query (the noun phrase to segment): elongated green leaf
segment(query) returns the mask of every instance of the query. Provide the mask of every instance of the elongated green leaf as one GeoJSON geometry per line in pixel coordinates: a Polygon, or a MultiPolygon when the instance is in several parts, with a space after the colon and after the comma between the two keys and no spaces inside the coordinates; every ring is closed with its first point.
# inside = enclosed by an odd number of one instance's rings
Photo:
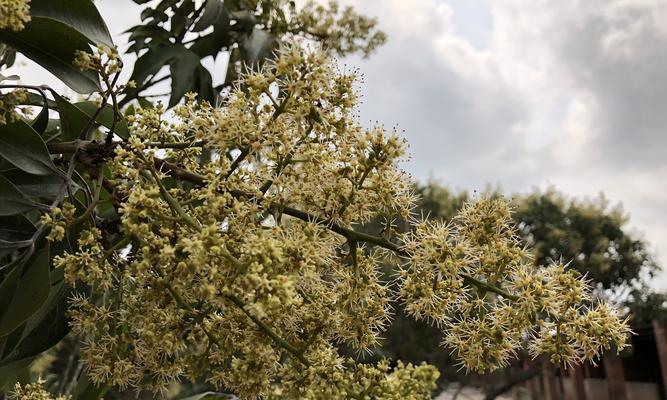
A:
{"type": "Polygon", "coordinates": [[[12,241],[20,241],[30,239],[35,230],[35,226],[23,215],[13,215],[9,216],[0,216],[0,240],[11,242],[12,241]]]}
{"type": "Polygon", "coordinates": [[[49,247],[48,242],[44,242],[41,248],[38,249],[28,262],[26,266],[26,270],[20,278],[13,297],[6,311],[0,320],[0,336],[7,335],[23,323],[41,307],[43,303],[47,300],[50,288],[49,247]]]}
{"type": "Polygon", "coordinates": [[[66,314],[68,308],[69,298],[72,293],[72,289],[62,281],[51,287],[47,300],[37,313],[34,314],[27,322],[21,338],[19,342],[14,344],[12,351],[5,350],[6,357],[0,362],[1,365],[23,359],[33,357],[47,350],[61,341],[69,331],[68,319],[66,314]]]}
{"type": "Polygon", "coordinates": [[[211,75],[208,70],[204,67],[200,65],[198,69],[198,74],[194,83],[193,90],[197,91],[198,99],[207,101],[211,104],[215,106],[217,92],[212,86],[212,79],[211,75]]]}
{"type": "MultiPolygon", "coordinates": [[[[0,173],[3,176],[9,180],[15,185],[17,189],[27,197],[37,199],[45,199],[50,202],[62,193],[66,189],[65,182],[65,178],[59,175],[54,173],[50,175],[32,175],[18,169],[11,169],[0,173]]],[[[76,192],[80,187],[73,182],[70,182],[70,189],[72,193],[76,192]]]]}
{"type": "MultiPolygon", "coordinates": [[[[5,340],[4,348],[0,353],[0,360],[4,359],[10,353],[14,350],[20,341],[22,337],[26,327],[27,323],[25,322],[9,334],[2,338],[5,340]]],[[[1,360],[0,364],[4,364],[1,360]]]]}
{"type": "Polygon", "coordinates": [[[34,130],[39,133],[44,133],[48,125],[49,120],[48,115],[48,108],[43,108],[34,120],[32,121],[31,125],[34,130]]]}
{"type": "Polygon", "coordinates": [[[114,45],[111,36],[105,23],[93,2],[89,0],[32,0],[30,3],[30,15],[35,16],[50,18],[65,24],[81,33],[93,43],[97,45],[105,45],[111,47],[114,45]]]}
{"type": "MultiPolygon", "coordinates": [[[[108,104],[100,113],[95,121],[109,129],[113,126],[113,119],[114,115],[113,108],[108,104]]],[[[115,133],[122,138],[126,140],[130,136],[127,122],[123,116],[121,115],[119,120],[114,128],[115,133]]],[[[97,107],[96,103],[91,101],[86,101],[84,102],[74,103],[77,107],[90,117],[92,117],[96,111],[97,107]]]]}
{"type": "Polygon", "coordinates": [[[91,51],[88,42],[88,38],[66,24],[50,18],[34,16],[22,31],[17,32],[6,30],[0,30],[0,41],[6,43],[45,68],[60,79],[71,88],[80,93],[89,93],[100,89],[98,75],[92,71],[82,71],[73,64],[76,51],[91,51]]]}
{"type": "Polygon", "coordinates": [[[56,169],[52,162],[46,145],[37,132],[24,121],[17,121],[13,123],[5,125],[0,125],[0,156],[4,158],[17,167],[28,173],[39,175],[48,175],[53,173],[56,169]]]}
{"type": "Polygon", "coordinates": [[[61,137],[63,141],[70,141],[78,139],[79,135],[90,119],[90,117],[82,110],[62,97],[57,95],[56,94],[55,99],[60,117],[62,133],[61,137]]]}
{"type": "MultiPolygon", "coordinates": [[[[8,269],[9,271],[0,283],[0,321],[4,316],[8,310],[19,285],[20,277],[24,262],[22,258],[17,258],[0,269],[8,269]]],[[[4,335],[0,335],[1,338],[4,335]]]]}
{"type": "Polygon", "coordinates": [[[18,214],[33,209],[42,207],[40,204],[36,203],[29,199],[17,189],[15,185],[4,176],[0,175],[0,216],[6,216],[18,214]]]}
{"type": "MultiPolygon", "coordinates": [[[[62,133],[61,137],[63,141],[69,141],[77,139],[81,132],[96,112],[97,106],[94,102],[88,101],[76,103],[71,103],[61,96],[56,96],[56,101],[62,125],[62,133]]],[[[110,129],[113,125],[113,110],[111,106],[107,105],[98,115],[96,121],[97,123],[110,129]]],[[[129,138],[129,131],[127,121],[122,116],[114,128],[115,133],[122,138],[129,138]]]]}
{"type": "MultiPolygon", "coordinates": [[[[34,130],[40,134],[44,133],[48,125],[49,121],[49,111],[48,104],[44,104],[41,110],[37,116],[32,122],[31,125],[34,130]]],[[[48,103],[48,100],[45,102],[48,103]]]]}
{"type": "Polygon", "coordinates": [[[223,6],[218,16],[218,18],[213,25],[213,32],[197,39],[189,49],[198,54],[201,59],[210,55],[216,58],[223,48],[227,48],[231,45],[231,41],[229,33],[230,23],[231,22],[229,13],[224,6],[223,6]]]}
{"type": "Polygon", "coordinates": [[[170,61],[172,59],[186,50],[182,45],[172,44],[158,44],[160,45],[149,46],[148,52],[138,58],[135,63],[133,72],[130,79],[135,81],[140,87],[151,76],[157,73],[163,67],[167,65],[170,61]]]}
{"type": "Polygon", "coordinates": [[[176,105],[186,92],[193,90],[193,85],[197,76],[198,78],[198,69],[200,65],[200,60],[197,54],[187,50],[172,61],[170,65],[170,70],[172,78],[171,87],[171,93],[169,103],[169,107],[176,105]]]}
{"type": "Polygon", "coordinates": [[[199,32],[204,30],[215,23],[218,19],[220,15],[223,10],[223,4],[222,0],[207,0],[204,7],[204,11],[193,27],[191,31],[199,32]]]}
{"type": "Polygon", "coordinates": [[[16,381],[18,376],[24,375],[27,370],[29,374],[28,368],[33,359],[25,359],[27,360],[22,360],[6,365],[0,366],[0,390],[4,389],[10,389],[11,385],[16,381]]]}

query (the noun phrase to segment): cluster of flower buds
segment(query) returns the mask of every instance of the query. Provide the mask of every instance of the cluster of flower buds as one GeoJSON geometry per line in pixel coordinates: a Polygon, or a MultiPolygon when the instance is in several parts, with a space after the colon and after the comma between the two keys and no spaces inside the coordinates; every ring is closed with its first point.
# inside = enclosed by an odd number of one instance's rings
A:
{"type": "Polygon", "coordinates": [[[407,234],[390,224],[380,236],[354,229],[380,214],[389,220],[410,216],[415,203],[409,178],[398,166],[406,145],[396,134],[377,127],[363,129],[356,117],[355,73],[340,73],[325,54],[287,45],[258,70],[248,70],[227,96],[221,109],[195,102],[192,95],[167,118],[162,107],[139,109],[130,120],[131,139],[116,148],[116,155],[107,165],[115,195],[119,200],[120,230],[115,235],[92,229],[82,235],[79,250],[56,259],[70,280],[92,287],[91,296],[76,296],[71,310],[73,332],[86,338],[82,353],[92,382],[159,391],[182,378],[206,378],[214,385],[229,388],[244,398],[427,398],[439,373],[430,365],[359,364],[338,354],[339,343],[363,352],[375,346],[390,321],[390,303],[398,297],[409,315],[435,323],[445,331],[444,343],[468,370],[489,371],[507,364],[526,336],[533,354],[548,353],[554,361],[567,364],[599,356],[600,349],[613,345],[622,349],[628,329],[608,305],[591,305],[585,280],[561,265],[535,269],[516,235],[507,201],[500,199],[481,199],[466,206],[452,224],[416,220],[407,234]],[[382,280],[381,264],[390,258],[401,260],[396,285],[382,280]]]}

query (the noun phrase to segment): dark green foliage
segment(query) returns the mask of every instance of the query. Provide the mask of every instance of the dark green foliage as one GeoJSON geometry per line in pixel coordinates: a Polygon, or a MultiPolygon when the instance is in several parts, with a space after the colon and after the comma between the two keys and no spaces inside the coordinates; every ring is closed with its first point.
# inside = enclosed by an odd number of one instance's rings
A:
{"type": "Polygon", "coordinates": [[[537,265],[544,265],[561,259],[607,289],[625,285],[630,285],[639,278],[642,271],[650,275],[656,271],[657,267],[647,249],[646,243],[630,234],[627,225],[627,218],[620,207],[610,208],[606,199],[602,196],[595,201],[570,199],[552,189],[542,193],[535,193],[522,200],[514,216],[520,225],[521,233],[528,244],[534,248],[537,265]]]}

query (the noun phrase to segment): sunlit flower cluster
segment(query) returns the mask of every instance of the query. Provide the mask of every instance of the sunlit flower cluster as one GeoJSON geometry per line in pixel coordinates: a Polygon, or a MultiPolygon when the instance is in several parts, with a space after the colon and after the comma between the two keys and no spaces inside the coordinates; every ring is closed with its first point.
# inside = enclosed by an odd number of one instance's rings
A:
{"type": "Polygon", "coordinates": [[[386,41],[386,36],[384,32],[378,30],[376,19],[359,14],[350,6],[342,7],[334,0],[323,2],[309,0],[301,2],[296,2],[288,0],[246,0],[240,6],[245,10],[234,14],[243,24],[249,17],[255,22],[266,27],[268,31],[279,35],[279,39],[287,42],[297,39],[309,39],[321,45],[324,51],[337,56],[342,56],[361,51],[366,57],[386,41]]]}
{"type": "Polygon", "coordinates": [[[516,354],[522,343],[527,340],[531,355],[548,354],[554,363],[568,365],[599,357],[601,348],[624,348],[629,329],[610,306],[602,303],[593,306],[587,281],[576,271],[568,269],[562,263],[536,269],[515,233],[507,200],[482,198],[465,206],[450,225],[429,221],[416,221],[414,231],[406,235],[404,249],[409,255],[409,262],[402,268],[399,294],[409,315],[432,321],[444,327],[444,345],[452,350],[464,368],[479,372],[491,370],[507,365],[516,354]]]}
{"type": "Polygon", "coordinates": [[[531,336],[531,352],[551,354],[555,362],[570,362],[597,356],[601,347],[622,346],[628,330],[608,306],[581,306],[589,297],[583,280],[557,265],[540,271],[529,267],[510,221],[510,212],[506,201],[482,199],[465,207],[452,226],[416,220],[411,231],[401,235],[391,223],[378,236],[354,230],[378,214],[388,220],[409,217],[414,201],[408,176],[397,166],[406,145],[396,134],[379,127],[364,129],[356,118],[355,72],[341,74],[324,54],[287,46],[260,70],[247,70],[220,108],[194,102],[192,95],[167,118],[162,106],[140,109],[130,119],[131,139],[116,146],[115,157],[107,163],[115,197],[119,199],[120,228],[116,234],[90,229],[82,234],[78,251],[56,259],[70,281],[90,286],[92,295],[74,297],[71,312],[73,332],[86,338],[82,353],[91,381],[159,392],[176,380],[205,378],[215,386],[228,388],[244,398],[340,399],[344,398],[427,399],[439,373],[431,366],[360,364],[338,355],[338,344],[363,352],[375,346],[390,321],[392,300],[398,297],[409,314],[444,327],[446,345],[454,351],[466,368],[483,372],[504,365],[516,351],[524,334],[531,336]],[[382,280],[380,265],[389,258],[402,262],[396,285],[382,280]],[[572,354],[562,353],[548,341],[551,336],[573,342],[572,354]],[[551,323],[558,332],[549,337],[551,323]]]}
{"type": "Polygon", "coordinates": [[[20,31],[25,28],[25,24],[29,22],[31,18],[29,13],[30,9],[30,0],[0,0],[0,29],[8,29],[14,31],[20,31]]]}
{"type": "Polygon", "coordinates": [[[341,9],[340,5],[335,1],[329,1],[327,5],[310,0],[295,14],[291,23],[294,28],[303,27],[308,27],[307,33],[317,38],[331,51],[339,55],[343,55],[358,51],[362,51],[366,56],[386,41],[386,36],[383,32],[375,30],[376,20],[356,13],[352,7],[348,6],[341,9]],[[358,39],[366,37],[365,41],[358,39]]]}

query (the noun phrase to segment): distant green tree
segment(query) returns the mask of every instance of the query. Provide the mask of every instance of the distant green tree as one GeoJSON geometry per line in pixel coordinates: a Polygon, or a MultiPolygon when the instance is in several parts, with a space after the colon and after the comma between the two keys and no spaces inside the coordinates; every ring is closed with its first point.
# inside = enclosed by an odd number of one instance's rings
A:
{"type": "Polygon", "coordinates": [[[518,206],[514,216],[519,226],[521,235],[529,246],[533,248],[536,265],[545,265],[551,262],[562,260],[606,289],[629,289],[644,277],[652,277],[659,269],[648,249],[647,242],[633,234],[627,226],[628,218],[620,205],[611,207],[608,200],[602,195],[595,199],[581,199],[571,198],[551,188],[543,192],[536,192],[517,200],[518,206]]]}

